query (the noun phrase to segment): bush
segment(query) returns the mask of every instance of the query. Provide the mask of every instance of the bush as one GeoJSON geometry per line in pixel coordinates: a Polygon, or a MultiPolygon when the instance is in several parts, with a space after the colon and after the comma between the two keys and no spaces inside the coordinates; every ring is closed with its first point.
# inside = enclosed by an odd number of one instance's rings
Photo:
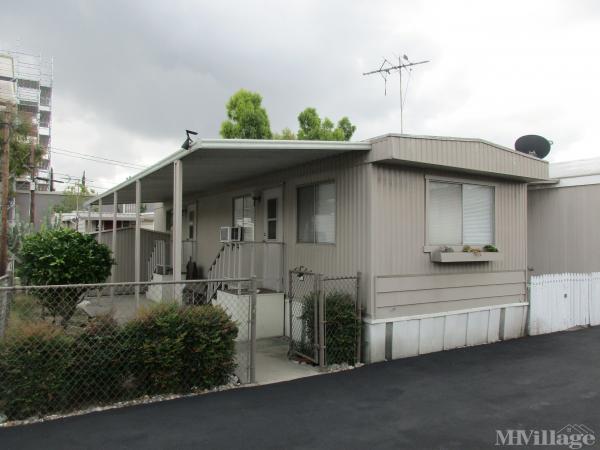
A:
{"type": "Polygon", "coordinates": [[[195,389],[209,388],[226,383],[235,368],[235,341],[238,331],[237,326],[221,308],[211,305],[193,306],[161,305],[148,311],[137,319],[127,324],[123,331],[127,344],[130,363],[129,367],[132,381],[138,394],[152,394],[185,392],[195,389]]]}
{"type": "MultiPolygon", "coordinates": [[[[325,331],[325,339],[326,365],[343,363],[354,364],[356,356],[357,342],[361,325],[356,313],[356,306],[352,296],[340,291],[332,291],[325,296],[325,312],[326,316],[325,331]]],[[[315,314],[314,308],[319,306],[315,299],[316,294],[312,293],[304,297],[303,313],[301,317],[308,335],[308,342],[314,342],[314,333],[317,332],[318,324],[314,324],[315,314]]]]}
{"type": "MultiPolygon", "coordinates": [[[[84,235],[76,231],[65,228],[56,228],[25,236],[19,254],[20,263],[17,268],[17,273],[27,285],[50,285],[100,283],[105,281],[110,274],[113,261],[110,250],[106,245],[99,243],[90,235],[84,235]]],[[[55,317],[60,316],[64,324],[70,319],[86,290],[81,288],[64,288],[48,290],[40,289],[35,291],[35,295],[40,299],[44,307],[55,317]]]]}
{"type": "Polygon", "coordinates": [[[68,375],[70,384],[69,393],[69,404],[74,405],[94,403],[103,403],[113,400],[122,400],[128,397],[126,390],[127,370],[126,360],[127,356],[124,347],[124,341],[121,329],[115,320],[108,316],[101,316],[93,319],[86,325],[81,334],[76,337],[72,345],[72,357],[68,375]]]}
{"type": "Polygon", "coordinates": [[[173,305],[159,305],[123,327],[108,317],[93,318],[76,336],[70,336],[65,329],[43,322],[31,323],[23,322],[0,343],[0,410],[12,420],[38,416],[88,405],[126,400],[144,395],[187,392],[214,387],[226,383],[235,368],[235,341],[238,331],[236,326],[221,308],[209,305],[184,307],[173,305]]]}
{"type": "Polygon", "coordinates": [[[0,409],[11,419],[24,419],[31,416],[42,415],[58,411],[66,407],[67,387],[66,382],[68,375],[71,358],[71,340],[62,330],[45,323],[36,323],[25,325],[5,339],[0,345],[0,409]]]}

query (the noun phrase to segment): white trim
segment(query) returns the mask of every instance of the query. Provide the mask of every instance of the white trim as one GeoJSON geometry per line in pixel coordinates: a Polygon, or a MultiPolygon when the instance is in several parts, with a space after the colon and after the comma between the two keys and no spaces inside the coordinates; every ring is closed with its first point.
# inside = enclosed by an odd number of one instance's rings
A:
{"type": "Polygon", "coordinates": [[[457,310],[440,312],[438,313],[432,313],[408,316],[399,316],[391,318],[377,319],[372,319],[368,317],[363,317],[363,322],[370,324],[377,324],[413,320],[455,315],[469,313],[473,312],[484,311],[514,307],[521,307],[528,306],[530,302],[517,302],[508,304],[494,305],[457,310]]]}
{"type": "Polygon", "coordinates": [[[600,174],[593,175],[585,175],[581,176],[571,177],[562,178],[557,180],[553,183],[537,184],[530,185],[529,188],[531,190],[548,189],[553,188],[559,188],[579,186],[592,185],[600,184],[600,174]]]}

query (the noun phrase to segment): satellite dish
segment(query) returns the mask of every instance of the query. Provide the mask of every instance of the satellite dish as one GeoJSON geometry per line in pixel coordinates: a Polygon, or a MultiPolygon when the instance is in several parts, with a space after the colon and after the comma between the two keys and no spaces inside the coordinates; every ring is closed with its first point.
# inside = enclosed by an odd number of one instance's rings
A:
{"type": "Polygon", "coordinates": [[[543,137],[538,135],[525,135],[520,137],[516,140],[514,145],[516,150],[523,153],[532,155],[542,159],[546,157],[549,154],[552,143],[543,137]]]}

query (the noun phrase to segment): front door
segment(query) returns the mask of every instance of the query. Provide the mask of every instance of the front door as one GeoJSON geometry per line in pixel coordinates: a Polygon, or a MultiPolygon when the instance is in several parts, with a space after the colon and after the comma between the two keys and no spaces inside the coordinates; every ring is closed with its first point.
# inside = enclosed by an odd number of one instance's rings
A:
{"type": "Polygon", "coordinates": [[[278,187],[263,191],[263,234],[264,246],[263,269],[263,287],[269,289],[280,292],[283,288],[282,270],[283,260],[283,220],[282,187],[278,187]]]}

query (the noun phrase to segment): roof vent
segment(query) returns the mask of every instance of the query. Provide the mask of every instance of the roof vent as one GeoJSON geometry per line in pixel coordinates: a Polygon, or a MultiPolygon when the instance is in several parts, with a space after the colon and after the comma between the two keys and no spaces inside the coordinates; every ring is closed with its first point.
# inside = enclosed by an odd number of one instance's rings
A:
{"type": "Polygon", "coordinates": [[[520,137],[516,140],[514,145],[516,150],[520,152],[534,156],[541,159],[545,158],[549,153],[551,148],[552,142],[541,136],[537,135],[525,135],[520,137]]]}

